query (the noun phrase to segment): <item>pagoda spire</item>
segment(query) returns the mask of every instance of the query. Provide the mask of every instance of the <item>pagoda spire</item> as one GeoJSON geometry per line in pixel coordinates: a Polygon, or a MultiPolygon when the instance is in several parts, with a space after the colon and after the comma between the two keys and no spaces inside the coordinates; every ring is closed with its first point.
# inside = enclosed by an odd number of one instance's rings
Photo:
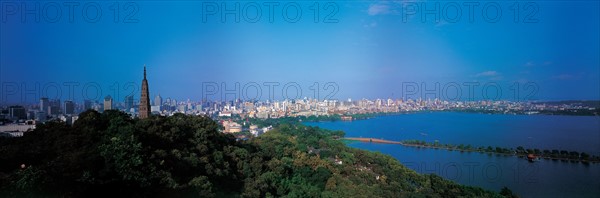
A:
{"type": "Polygon", "coordinates": [[[150,115],[151,109],[150,104],[148,83],[146,77],[146,66],[144,63],[144,78],[142,81],[141,94],[139,110],[139,118],[142,119],[148,118],[150,115]]]}

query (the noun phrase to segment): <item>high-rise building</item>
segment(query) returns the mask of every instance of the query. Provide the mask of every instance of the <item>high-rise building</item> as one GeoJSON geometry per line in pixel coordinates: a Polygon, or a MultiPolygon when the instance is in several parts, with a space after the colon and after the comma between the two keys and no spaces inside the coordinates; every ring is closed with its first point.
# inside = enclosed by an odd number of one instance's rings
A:
{"type": "Polygon", "coordinates": [[[16,120],[21,119],[23,120],[27,118],[27,116],[25,108],[22,106],[10,106],[9,109],[9,114],[11,118],[16,120]]]}
{"type": "Polygon", "coordinates": [[[60,99],[54,99],[49,101],[49,106],[46,111],[48,115],[58,115],[60,114],[61,106],[60,99]]]}
{"type": "Polygon", "coordinates": [[[75,105],[73,101],[67,100],[66,99],[64,106],[64,114],[74,114],[75,105]]]}
{"type": "Polygon", "coordinates": [[[130,96],[126,96],[125,99],[125,105],[126,111],[128,111],[132,108],[134,108],[134,102],[133,95],[128,95],[130,96]]]}
{"type": "Polygon", "coordinates": [[[113,105],[112,97],[109,95],[105,97],[104,100],[104,111],[113,109],[112,105],[113,105]]]}
{"type": "Polygon", "coordinates": [[[49,103],[49,99],[44,97],[45,98],[40,98],[40,111],[47,112],[48,112],[49,103]]]}
{"type": "Polygon", "coordinates": [[[142,81],[141,96],[140,100],[139,113],[139,117],[142,119],[148,118],[150,113],[150,106],[149,101],[150,103],[149,96],[149,92],[148,83],[146,77],[146,67],[144,64],[144,77],[142,81]]]}
{"type": "Polygon", "coordinates": [[[159,93],[156,97],[155,95],[154,104],[154,106],[161,106],[162,104],[162,98],[159,93]]]}

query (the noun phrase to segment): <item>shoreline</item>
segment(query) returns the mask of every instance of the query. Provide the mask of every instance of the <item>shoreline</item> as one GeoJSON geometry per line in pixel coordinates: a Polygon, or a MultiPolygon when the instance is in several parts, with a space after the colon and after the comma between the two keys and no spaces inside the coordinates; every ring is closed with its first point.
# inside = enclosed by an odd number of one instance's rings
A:
{"type": "Polygon", "coordinates": [[[353,117],[353,120],[331,119],[321,119],[320,120],[318,116],[315,120],[301,122],[333,122],[340,121],[349,122],[361,120],[365,120],[385,116],[391,116],[408,114],[429,113],[447,112],[460,113],[474,114],[497,115],[507,115],[530,116],[562,116],[585,117],[600,117],[600,114],[574,114],[557,111],[549,111],[534,113],[532,114],[521,111],[509,112],[497,111],[475,110],[463,110],[447,109],[442,110],[429,110],[409,111],[387,112],[383,112],[365,113],[342,115],[345,116],[349,116],[353,117]],[[359,118],[354,118],[356,115],[359,118]]]}
{"type": "MultiPolygon", "coordinates": [[[[521,158],[527,158],[527,154],[513,153],[514,154],[508,153],[503,153],[491,152],[474,149],[466,149],[452,148],[445,146],[441,146],[427,145],[406,143],[401,141],[397,141],[387,140],[376,138],[351,137],[350,137],[339,138],[345,140],[364,142],[366,143],[387,144],[396,144],[408,147],[424,148],[431,149],[441,149],[449,151],[472,152],[480,153],[501,155],[508,156],[513,156],[521,158]]],[[[540,155],[541,156],[537,156],[537,160],[542,159],[550,160],[555,161],[578,163],[589,164],[596,164],[600,163],[600,160],[588,160],[578,159],[562,158],[552,157],[540,155]]]]}

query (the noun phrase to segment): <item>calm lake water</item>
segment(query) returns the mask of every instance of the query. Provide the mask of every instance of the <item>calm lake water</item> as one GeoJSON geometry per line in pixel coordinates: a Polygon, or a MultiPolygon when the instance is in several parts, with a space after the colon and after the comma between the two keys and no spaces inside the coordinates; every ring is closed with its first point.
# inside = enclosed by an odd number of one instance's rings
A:
{"type": "MultiPolygon", "coordinates": [[[[600,155],[600,117],[578,116],[514,115],[462,113],[448,112],[435,112],[431,113],[419,113],[377,117],[372,119],[347,122],[340,121],[332,122],[313,122],[304,124],[335,130],[343,130],[347,137],[368,137],[399,141],[413,139],[423,140],[430,142],[437,140],[443,144],[470,144],[474,146],[496,146],[514,148],[518,146],[529,148],[571,150],[589,153],[593,155],[600,155]]],[[[586,164],[545,160],[535,163],[530,163],[522,158],[510,156],[407,147],[399,145],[353,142],[348,145],[357,148],[382,152],[396,158],[406,166],[420,173],[434,173],[462,184],[477,186],[496,191],[506,186],[522,197],[600,197],[600,164],[586,164]]]]}

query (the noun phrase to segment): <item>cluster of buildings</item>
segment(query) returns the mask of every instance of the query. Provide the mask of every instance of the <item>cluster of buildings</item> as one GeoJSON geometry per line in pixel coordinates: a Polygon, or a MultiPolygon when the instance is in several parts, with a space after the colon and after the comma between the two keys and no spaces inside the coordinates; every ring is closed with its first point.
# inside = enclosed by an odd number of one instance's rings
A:
{"type": "Polygon", "coordinates": [[[553,103],[502,101],[447,101],[436,99],[410,99],[406,100],[402,99],[320,100],[306,98],[293,100],[271,101],[245,101],[241,100],[223,101],[193,101],[189,100],[179,101],[169,98],[164,99],[158,94],[150,100],[149,94],[143,94],[147,101],[135,102],[133,96],[127,96],[120,102],[115,102],[110,95],[105,97],[102,102],[88,100],[78,103],[68,100],[62,102],[58,99],[41,98],[39,103],[27,106],[19,105],[0,107],[0,132],[12,131],[17,132],[22,132],[34,127],[36,123],[59,119],[69,124],[74,123],[80,113],[88,109],[93,109],[100,112],[113,109],[124,111],[134,117],[142,118],[141,113],[168,116],[178,113],[193,115],[206,115],[218,120],[222,120],[223,132],[232,133],[247,131],[260,135],[265,130],[242,126],[241,120],[248,118],[256,118],[261,119],[285,117],[339,115],[345,120],[352,120],[352,115],[374,113],[389,113],[423,111],[442,111],[446,110],[455,111],[491,111],[503,113],[512,113],[516,112],[528,114],[534,114],[540,111],[582,110],[594,110],[598,107],[577,103],[553,103]],[[24,126],[19,128],[7,124],[24,126]],[[142,111],[143,106],[146,110],[142,111]]]}
{"type": "Polygon", "coordinates": [[[221,120],[220,123],[223,127],[222,133],[233,133],[248,132],[252,135],[256,137],[261,135],[267,132],[272,129],[272,126],[262,127],[262,128],[257,125],[253,124],[248,123],[250,122],[244,121],[233,121],[230,119],[226,120],[221,120]],[[243,123],[241,124],[237,123],[239,122],[243,123]]]}
{"type": "Polygon", "coordinates": [[[351,119],[351,115],[359,114],[378,113],[390,113],[424,111],[493,111],[503,113],[524,113],[533,114],[540,111],[585,110],[592,111],[599,107],[574,102],[572,103],[555,103],[508,101],[448,101],[436,99],[429,99],[425,100],[421,99],[385,99],[337,100],[319,100],[306,98],[293,100],[271,101],[245,101],[241,100],[225,101],[205,101],[193,102],[189,100],[180,102],[174,100],[170,100],[166,103],[156,103],[160,97],[158,94],[155,100],[155,106],[152,106],[152,113],[168,116],[177,113],[201,115],[206,115],[216,118],[221,118],[234,117],[243,119],[248,118],[257,118],[261,119],[287,117],[310,116],[342,115],[342,119],[351,119]]]}
{"type": "Polygon", "coordinates": [[[138,117],[142,119],[147,118],[150,113],[148,85],[146,77],[146,69],[144,65],[144,78],[142,81],[142,92],[139,107],[134,105],[134,99],[132,95],[127,95],[121,103],[115,103],[110,95],[106,96],[102,102],[85,100],[81,104],[77,104],[71,100],[67,100],[62,103],[60,99],[51,99],[44,97],[40,98],[39,103],[26,106],[17,105],[5,107],[0,107],[0,136],[18,137],[22,136],[24,132],[35,129],[36,124],[45,122],[51,120],[60,120],[71,126],[78,118],[79,113],[91,109],[101,112],[108,110],[120,110],[128,113],[133,117],[138,117]]]}
{"type": "Polygon", "coordinates": [[[223,127],[223,132],[230,133],[249,132],[255,137],[269,130],[269,127],[259,128],[255,125],[246,126],[244,119],[253,118],[263,119],[287,117],[341,115],[341,120],[352,120],[352,115],[374,113],[389,113],[423,111],[442,111],[446,110],[459,111],[491,111],[505,113],[518,113],[534,114],[540,111],[587,110],[597,112],[598,104],[590,103],[567,102],[551,103],[507,101],[448,101],[437,99],[396,99],[326,100],[320,100],[307,98],[277,101],[244,101],[239,99],[230,101],[192,101],[188,99],[184,101],[169,98],[163,99],[159,93],[151,101],[145,67],[139,103],[135,102],[133,95],[128,95],[121,101],[117,101],[109,95],[105,97],[103,101],[95,101],[85,100],[81,103],[76,103],[70,99],[63,102],[59,99],[40,98],[39,103],[26,106],[17,105],[0,107],[0,135],[19,136],[24,132],[34,128],[37,123],[41,123],[51,120],[61,120],[70,125],[77,120],[79,113],[89,109],[93,109],[100,112],[108,110],[120,110],[129,114],[133,117],[146,118],[151,114],[169,116],[178,113],[209,116],[219,121],[223,127]]]}
{"type": "MultiPolygon", "coordinates": [[[[330,100],[320,100],[306,98],[293,100],[273,101],[244,101],[240,100],[226,101],[202,101],[194,102],[190,100],[180,101],[169,98],[163,99],[158,93],[153,100],[147,99],[148,107],[146,113],[167,116],[177,113],[192,115],[206,115],[216,119],[231,118],[256,118],[261,119],[287,117],[307,116],[342,115],[343,119],[351,120],[351,115],[357,114],[426,111],[460,110],[481,111],[492,111],[505,113],[518,112],[532,114],[542,111],[579,110],[594,110],[598,108],[583,104],[573,103],[554,103],[501,101],[445,101],[437,99],[417,100],[392,99],[330,100]]],[[[72,124],[78,118],[78,114],[90,108],[100,112],[113,109],[124,111],[134,117],[141,117],[140,107],[135,104],[133,96],[127,96],[120,102],[116,103],[110,95],[105,97],[102,102],[85,100],[82,104],[67,100],[62,102],[58,99],[40,98],[40,103],[27,106],[19,105],[0,107],[0,133],[3,126],[9,123],[15,123],[21,125],[32,124],[56,119],[72,124]]],[[[233,121],[222,122],[226,132],[234,133],[241,130],[240,124],[233,121]]]]}

